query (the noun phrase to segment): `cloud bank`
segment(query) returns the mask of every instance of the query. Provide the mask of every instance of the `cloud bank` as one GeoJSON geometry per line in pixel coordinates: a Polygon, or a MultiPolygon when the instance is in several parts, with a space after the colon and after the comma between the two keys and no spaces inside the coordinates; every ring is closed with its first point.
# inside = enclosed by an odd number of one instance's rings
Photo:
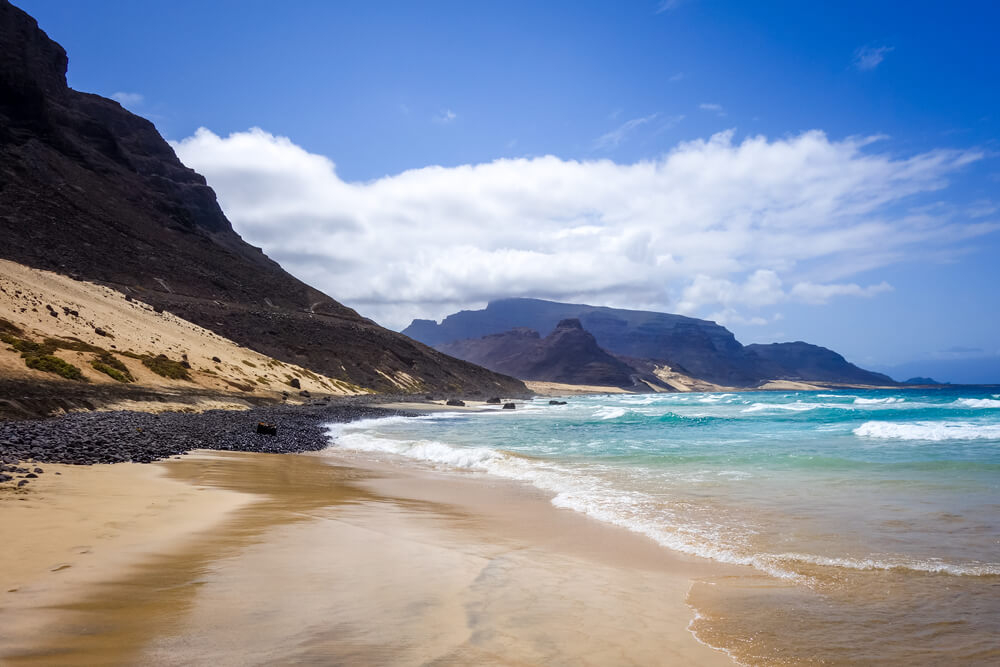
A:
{"type": "Polygon", "coordinates": [[[763,311],[790,302],[817,304],[836,298],[871,298],[892,289],[885,281],[857,281],[857,274],[993,231],[996,225],[979,221],[973,225],[915,201],[946,186],[949,175],[982,155],[955,150],[936,150],[902,158],[872,151],[873,138],[831,139],[818,130],[772,141],[760,135],[736,141],[732,130],[680,145],[657,159],[622,165],[606,159],[579,161],[546,156],[450,167],[430,166],[366,182],[345,182],[331,160],[257,128],[220,137],[205,128],[173,145],[182,161],[205,175],[238,232],[297,276],[388,326],[403,327],[414,317],[440,317],[461,308],[480,307],[491,298],[530,296],[710,316],[733,323],[766,323],[763,311]]]}

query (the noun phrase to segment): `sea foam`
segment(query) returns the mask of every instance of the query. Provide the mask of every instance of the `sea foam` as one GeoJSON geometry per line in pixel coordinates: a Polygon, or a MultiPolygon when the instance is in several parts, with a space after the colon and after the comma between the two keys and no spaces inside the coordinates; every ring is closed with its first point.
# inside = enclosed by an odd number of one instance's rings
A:
{"type": "Polygon", "coordinates": [[[1000,408],[1000,400],[988,399],[960,398],[955,401],[955,405],[972,408],[1000,408]]]}
{"type": "Polygon", "coordinates": [[[868,421],[853,430],[854,435],[867,438],[886,439],[936,441],[990,439],[1000,439],[1000,424],[980,424],[969,422],[946,421],[938,422],[925,421],[908,422],[868,421]]]}

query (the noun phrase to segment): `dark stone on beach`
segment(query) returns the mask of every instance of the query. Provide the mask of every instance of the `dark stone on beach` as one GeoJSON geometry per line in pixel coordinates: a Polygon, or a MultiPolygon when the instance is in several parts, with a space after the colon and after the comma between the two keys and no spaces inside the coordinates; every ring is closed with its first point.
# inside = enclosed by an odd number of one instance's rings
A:
{"type": "Polygon", "coordinates": [[[456,399],[451,399],[446,402],[446,406],[464,407],[465,405],[464,401],[456,399]]]}
{"type": "Polygon", "coordinates": [[[311,397],[311,393],[307,390],[303,390],[299,392],[299,396],[307,398],[311,397]]]}
{"type": "Polygon", "coordinates": [[[217,363],[221,363],[221,359],[219,357],[215,356],[214,356],[210,359],[214,362],[217,363]]]}
{"type": "Polygon", "coordinates": [[[95,327],[94,332],[98,335],[104,337],[108,335],[106,331],[103,329],[99,327],[95,327]]]}
{"type": "MultiPolygon", "coordinates": [[[[366,418],[406,414],[347,400],[337,404],[264,406],[245,411],[214,410],[196,414],[176,412],[154,413],[126,412],[76,412],[42,420],[5,421],[0,428],[0,459],[18,461],[33,460],[39,463],[81,464],[131,462],[150,462],[179,455],[194,449],[280,453],[316,451],[330,446],[326,424],[366,418]],[[260,422],[283,425],[277,435],[260,437],[246,425],[260,422]]],[[[28,469],[20,467],[17,474],[28,474],[28,469]]]]}
{"type": "Polygon", "coordinates": [[[4,474],[0,474],[0,483],[6,482],[11,480],[14,478],[12,477],[4,474]]]}
{"type": "Polygon", "coordinates": [[[276,424],[267,422],[258,422],[256,429],[256,433],[266,435],[273,436],[277,436],[277,428],[276,424]]]}
{"type": "Polygon", "coordinates": [[[290,386],[296,389],[301,389],[301,385],[299,379],[297,378],[293,378],[288,382],[289,386],[290,386]]]}
{"type": "Polygon", "coordinates": [[[553,400],[549,400],[549,405],[565,405],[568,403],[565,401],[553,400]]]}
{"type": "Polygon", "coordinates": [[[22,487],[28,484],[29,482],[26,480],[22,480],[18,482],[17,487],[22,487]]]}
{"type": "Polygon", "coordinates": [[[514,402],[509,402],[504,404],[502,409],[508,410],[512,410],[517,408],[514,402]]]}
{"type": "Polygon", "coordinates": [[[501,399],[498,397],[492,397],[488,399],[487,399],[486,403],[489,404],[494,404],[498,405],[501,403],[501,399]]]}
{"type": "Polygon", "coordinates": [[[29,473],[24,476],[24,477],[28,479],[35,479],[39,476],[37,474],[33,473],[29,473]]]}
{"type": "Polygon", "coordinates": [[[37,467],[33,469],[33,472],[36,473],[40,474],[44,472],[42,468],[37,467]]]}

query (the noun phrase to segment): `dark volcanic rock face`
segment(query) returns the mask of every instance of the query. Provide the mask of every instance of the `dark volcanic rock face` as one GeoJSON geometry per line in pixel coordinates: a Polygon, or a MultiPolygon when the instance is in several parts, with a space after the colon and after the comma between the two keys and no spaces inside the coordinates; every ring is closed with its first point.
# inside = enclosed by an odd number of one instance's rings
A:
{"type": "Polygon", "coordinates": [[[881,385],[895,385],[895,381],[885,375],[862,369],[846,361],[843,356],[826,348],[799,341],[798,342],[765,344],[753,344],[746,346],[747,351],[760,358],[762,371],[768,374],[768,378],[792,380],[881,385]]]}
{"type": "Polygon", "coordinates": [[[636,384],[636,371],[600,348],[593,335],[585,330],[578,319],[567,319],[559,322],[554,330],[543,339],[536,331],[523,328],[475,339],[469,339],[441,345],[439,349],[447,353],[521,379],[588,385],[632,387],[636,384]]]}
{"type": "Polygon", "coordinates": [[[447,317],[440,325],[428,320],[415,320],[403,333],[440,349],[444,343],[506,331],[515,327],[524,327],[539,331],[551,331],[561,319],[578,318],[585,329],[593,335],[598,345],[611,354],[638,359],[657,360],[679,368],[696,377],[721,384],[736,386],[749,386],[757,383],[756,359],[747,355],[743,347],[727,329],[713,322],[678,315],[553,302],[534,299],[507,299],[491,302],[485,310],[460,312],[447,317]]]}
{"type": "Polygon", "coordinates": [[[395,332],[387,330],[296,279],[235,233],[202,176],[184,166],[149,121],[130,113],[112,100],[68,89],[65,77],[67,58],[64,50],[44,34],[29,15],[0,0],[0,237],[0,258],[108,284],[141,300],[174,313],[258,351],[355,384],[383,391],[440,391],[518,395],[527,391],[520,382],[451,358],[395,332]]]}
{"type": "Polygon", "coordinates": [[[577,318],[601,348],[639,369],[664,363],[683,374],[725,386],[750,387],[772,379],[792,379],[825,382],[891,385],[893,381],[886,376],[860,369],[828,349],[804,343],[742,346],[730,331],[714,322],[670,314],[561,303],[532,299],[507,299],[491,302],[484,310],[459,312],[448,317],[439,324],[426,320],[416,320],[403,332],[434,347],[471,360],[485,358],[467,351],[468,341],[519,327],[548,332],[562,319],[577,318]]]}

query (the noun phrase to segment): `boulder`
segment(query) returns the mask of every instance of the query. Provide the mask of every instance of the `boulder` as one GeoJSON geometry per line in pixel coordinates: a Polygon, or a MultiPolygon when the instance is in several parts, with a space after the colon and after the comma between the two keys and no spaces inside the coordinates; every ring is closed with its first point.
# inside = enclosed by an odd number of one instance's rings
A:
{"type": "Polygon", "coordinates": [[[498,397],[491,397],[493,398],[489,398],[486,402],[488,404],[493,404],[497,405],[501,404],[501,399],[498,397]]]}
{"type": "Polygon", "coordinates": [[[277,435],[277,429],[276,424],[269,422],[258,422],[256,429],[256,433],[264,435],[275,436],[277,435]]]}
{"type": "Polygon", "coordinates": [[[451,399],[446,402],[447,407],[448,406],[464,407],[465,405],[464,401],[456,399],[451,399]]]}
{"type": "Polygon", "coordinates": [[[566,401],[554,400],[550,400],[548,405],[566,405],[567,403],[566,401]]]}
{"type": "Polygon", "coordinates": [[[516,407],[515,403],[511,402],[509,402],[504,404],[502,409],[508,410],[512,410],[516,408],[516,407]]]}

